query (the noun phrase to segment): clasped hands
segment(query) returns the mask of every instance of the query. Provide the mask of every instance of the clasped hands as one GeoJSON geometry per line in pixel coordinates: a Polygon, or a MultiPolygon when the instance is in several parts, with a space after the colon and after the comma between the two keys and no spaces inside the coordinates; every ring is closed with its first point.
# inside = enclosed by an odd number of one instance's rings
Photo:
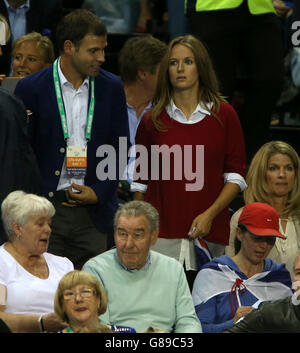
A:
{"type": "Polygon", "coordinates": [[[98,198],[96,194],[92,188],[88,186],[82,185],[72,184],[66,191],[67,202],[62,202],[62,205],[68,207],[75,207],[98,203],[98,198]],[[77,192],[73,191],[73,189],[77,190],[77,192]]]}

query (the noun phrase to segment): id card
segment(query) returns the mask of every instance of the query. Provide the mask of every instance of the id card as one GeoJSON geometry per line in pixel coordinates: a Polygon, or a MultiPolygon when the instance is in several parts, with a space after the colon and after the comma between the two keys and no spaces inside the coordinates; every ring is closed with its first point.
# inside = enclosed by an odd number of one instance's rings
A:
{"type": "Polygon", "coordinates": [[[84,178],[86,174],[87,166],[87,146],[69,146],[67,147],[66,158],[66,165],[67,175],[72,178],[84,178]]]}

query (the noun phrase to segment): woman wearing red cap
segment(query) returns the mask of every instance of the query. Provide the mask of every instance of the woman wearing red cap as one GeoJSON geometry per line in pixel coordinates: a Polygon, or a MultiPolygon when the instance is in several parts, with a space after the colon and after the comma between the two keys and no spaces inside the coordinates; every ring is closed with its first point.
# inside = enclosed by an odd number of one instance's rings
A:
{"type": "MultiPolygon", "coordinates": [[[[300,206],[299,202],[300,196],[300,190],[299,157],[294,148],[285,142],[279,141],[273,141],[265,144],[260,148],[254,157],[250,165],[246,180],[248,186],[244,193],[245,204],[252,202],[261,202],[269,204],[277,210],[279,214],[280,232],[284,234],[287,239],[277,239],[275,245],[270,252],[269,257],[278,263],[285,264],[290,273],[293,274],[293,260],[300,249],[300,206]]],[[[229,244],[225,251],[227,255],[232,256],[235,254],[234,243],[238,219],[243,209],[239,209],[232,217],[230,226],[231,230],[229,244]]]]}
{"type": "Polygon", "coordinates": [[[290,275],[284,265],[280,265],[267,257],[275,243],[276,237],[284,239],[284,235],[279,230],[279,219],[277,211],[272,207],[263,203],[250,203],[245,206],[239,219],[236,239],[237,245],[237,254],[231,258],[226,255],[216,258],[202,267],[197,276],[194,285],[192,294],[197,315],[202,324],[203,332],[220,332],[230,327],[241,318],[253,310],[253,306],[257,301],[276,300],[292,295],[290,275]]]}

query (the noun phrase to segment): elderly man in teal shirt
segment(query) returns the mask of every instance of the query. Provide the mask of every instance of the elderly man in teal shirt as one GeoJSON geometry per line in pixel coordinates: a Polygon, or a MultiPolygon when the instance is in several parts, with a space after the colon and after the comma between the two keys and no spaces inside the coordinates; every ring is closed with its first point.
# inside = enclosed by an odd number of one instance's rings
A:
{"type": "Polygon", "coordinates": [[[116,248],[101,254],[91,259],[83,266],[83,270],[94,275],[100,280],[107,292],[108,298],[108,309],[101,317],[101,322],[129,326],[135,328],[137,332],[142,332],[151,327],[159,329],[165,332],[184,333],[202,333],[201,325],[195,313],[192,299],[183,269],[179,262],[172,258],[150,250],[151,246],[156,242],[159,227],[158,212],[152,205],[143,201],[131,201],[121,206],[116,213],[114,223],[114,233],[116,248]]]}

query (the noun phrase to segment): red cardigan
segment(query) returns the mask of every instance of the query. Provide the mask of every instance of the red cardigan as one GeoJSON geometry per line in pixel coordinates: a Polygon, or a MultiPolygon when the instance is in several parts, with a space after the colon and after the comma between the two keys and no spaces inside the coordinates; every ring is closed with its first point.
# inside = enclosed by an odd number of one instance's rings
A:
{"type": "MultiPolygon", "coordinates": [[[[222,102],[218,116],[223,125],[215,118],[211,116],[207,116],[199,122],[194,124],[182,124],[170,118],[165,110],[161,115],[161,120],[168,128],[168,132],[160,132],[155,129],[152,121],[150,112],[145,115],[139,125],[136,137],[136,144],[144,145],[148,149],[149,169],[149,181],[135,180],[148,185],[144,200],[149,202],[159,210],[160,220],[160,237],[167,238],[186,238],[193,219],[208,208],[216,199],[224,186],[223,173],[237,173],[245,177],[246,172],[245,161],[245,150],[243,134],[238,117],[232,106],[222,102]],[[183,153],[176,158],[182,157],[182,180],[174,180],[174,158],[170,157],[170,180],[162,180],[162,173],[160,173],[159,180],[151,180],[151,169],[150,156],[151,144],[160,146],[164,144],[168,146],[179,145],[183,151],[185,145],[193,145],[192,161],[193,171],[196,172],[196,145],[204,145],[204,171],[201,167],[201,173],[204,173],[204,182],[202,190],[192,191],[186,191],[186,184],[195,183],[195,180],[187,180],[184,175],[188,168],[184,164],[186,160],[183,153]]],[[[204,240],[222,244],[228,244],[230,229],[228,208],[224,208],[214,219],[210,232],[204,240]]],[[[161,165],[160,157],[160,171],[163,167],[168,168],[166,164],[161,165]]]]}

